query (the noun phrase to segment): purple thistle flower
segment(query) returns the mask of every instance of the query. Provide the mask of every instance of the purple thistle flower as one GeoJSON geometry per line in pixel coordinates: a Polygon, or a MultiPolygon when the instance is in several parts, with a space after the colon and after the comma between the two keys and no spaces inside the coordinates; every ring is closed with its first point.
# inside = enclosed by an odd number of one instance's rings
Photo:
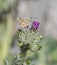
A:
{"type": "Polygon", "coordinates": [[[38,28],[40,23],[36,21],[35,20],[32,24],[32,29],[33,27],[36,31],[38,28]]]}

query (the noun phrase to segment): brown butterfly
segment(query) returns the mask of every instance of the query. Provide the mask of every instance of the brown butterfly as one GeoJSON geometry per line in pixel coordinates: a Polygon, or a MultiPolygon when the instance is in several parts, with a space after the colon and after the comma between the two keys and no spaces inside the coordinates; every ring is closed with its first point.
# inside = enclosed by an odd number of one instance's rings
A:
{"type": "Polygon", "coordinates": [[[21,27],[26,28],[28,25],[30,21],[30,19],[28,18],[17,18],[18,22],[21,26],[21,27]]]}

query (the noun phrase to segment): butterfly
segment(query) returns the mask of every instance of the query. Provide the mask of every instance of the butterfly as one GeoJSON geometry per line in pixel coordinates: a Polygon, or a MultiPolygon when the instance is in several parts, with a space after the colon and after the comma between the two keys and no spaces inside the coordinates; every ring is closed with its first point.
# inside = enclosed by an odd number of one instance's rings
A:
{"type": "Polygon", "coordinates": [[[28,18],[17,18],[18,22],[21,26],[21,27],[26,28],[28,25],[30,21],[30,19],[28,18]]]}

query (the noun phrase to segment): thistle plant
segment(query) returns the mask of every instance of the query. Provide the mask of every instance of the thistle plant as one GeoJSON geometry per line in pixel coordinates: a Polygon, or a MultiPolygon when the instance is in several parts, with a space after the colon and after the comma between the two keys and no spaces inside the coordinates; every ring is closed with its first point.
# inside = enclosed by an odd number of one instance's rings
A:
{"type": "Polygon", "coordinates": [[[18,53],[15,57],[12,65],[31,65],[33,60],[34,55],[37,53],[38,55],[39,50],[43,47],[39,44],[42,39],[42,36],[38,34],[38,28],[40,23],[37,21],[33,21],[32,25],[30,29],[27,28],[26,30],[20,29],[19,28],[16,34],[17,45],[20,50],[19,55],[18,53]]]}

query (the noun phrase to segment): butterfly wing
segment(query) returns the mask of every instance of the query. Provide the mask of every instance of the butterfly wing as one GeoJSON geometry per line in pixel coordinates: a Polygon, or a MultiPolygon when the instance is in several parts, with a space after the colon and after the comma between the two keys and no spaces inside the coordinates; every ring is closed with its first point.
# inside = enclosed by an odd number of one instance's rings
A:
{"type": "Polygon", "coordinates": [[[21,26],[21,27],[26,28],[28,25],[30,20],[28,19],[30,18],[19,18],[19,20],[18,21],[21,26]]]}

